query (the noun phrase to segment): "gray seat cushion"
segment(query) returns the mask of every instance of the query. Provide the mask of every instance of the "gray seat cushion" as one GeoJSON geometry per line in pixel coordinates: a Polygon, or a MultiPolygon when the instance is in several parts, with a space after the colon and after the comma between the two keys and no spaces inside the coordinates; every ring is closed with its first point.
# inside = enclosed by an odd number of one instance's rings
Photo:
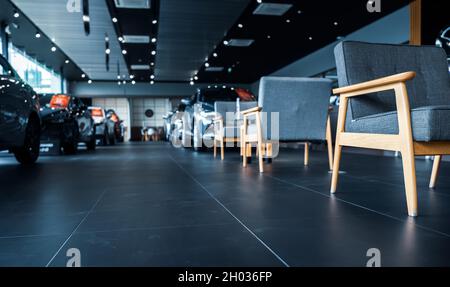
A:
{"type": "MultiPolygon", "coordinates": [[[[434,141],[450,141],[450,105],[441,105],[439,106],[428,106],[417,108],[411,110],[411,120],[414,140],[417,141],[427,142],[434,141]]],[[[370,133],[379,134],[399,134],[397,112],[387,112],[359,118],[354,120],[347,120],[346,132],[370,133]]]]}

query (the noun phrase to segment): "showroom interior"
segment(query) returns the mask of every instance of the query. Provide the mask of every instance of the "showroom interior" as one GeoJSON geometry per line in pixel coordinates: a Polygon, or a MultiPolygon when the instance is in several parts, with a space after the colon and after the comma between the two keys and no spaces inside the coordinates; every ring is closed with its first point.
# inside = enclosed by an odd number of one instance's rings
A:
{"type": "Polygon", "coordinates": [[[273,0],[0,0],[0,266],[63,267],[67,266],[194,267],[402,267],[437,267],[450,265],[450,156],[450,24],[447,1],[411,0],[337,1],[273,0]]]}

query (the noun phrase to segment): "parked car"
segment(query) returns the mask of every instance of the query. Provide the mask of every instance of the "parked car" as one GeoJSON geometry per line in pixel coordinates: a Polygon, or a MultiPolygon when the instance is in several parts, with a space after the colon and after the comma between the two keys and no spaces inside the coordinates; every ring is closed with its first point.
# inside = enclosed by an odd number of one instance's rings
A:
{"type": "Polygon", "coordinates": [[[167,115],[163,116],[164,124],[164,130],[165,140],[168,141],[170,140],[170,138],[172,130],[172,122],[171,124],[172,117],[174,113],[174,111],[170,112],[167,115]]]}
{"type": "Polygon", "coordinates": [[[238,99],[241,101],[255,101],[256,99],[252,93],[242,88],[218,87],[210,87],[197,90],[197,93],[188,99],[183,99],[182,102],[185,106],[185,110],[183,120],[183,129],[182,133],[183,137],[182,142],[183,146],[188,147],[193,147],[196,151],[205,148],[204,141],[212,141],[214,135],[213,126],[213,119],[215,118],[214,105],[215,101],[237,101],[238,99]]]}
{"type": "Polygon", "coordinates": [[[106,112],[107,121],[108,119],[113,125],[114,142],[124,142],[124,136],[125,130],[123,122],[119,117],[116,112],[112,109],[111,109],[106,112]]]}
{"type": "Polygon", "coordinates": [[[114,127],[114,123],[106,117],[106,112],[103,108],[99,107],[89,107],[90,112],[95,124],[95,129],[96,139],[99,139],[103,145],[115,145],[114,127]]]}
{"type": "Polygon", "coordinates": [[[73,154],[77,152],[79,142],[84,142],[88,150],[95,150],[96,146],[95,135],[95,125],[90,112],[79,98],[62,94],[50,95],[40,95],[40,104],[41,106],[40,113],[42,121],[42,128],[41,141],[58,141],[58,145],[65,154],[73,154]]]}
{"type": "Polygon", "coordinates": [[[436,46],[441,47],[446,51],[448,59],[449,57],[450,59],[450,26],[441,31],[439,34],[438,38],[436,40],[436,46]]]}
{"type": "Polygon", "coordinates": [[[39,101],[38,96],[35,91],[20,78],[4,57],[0,56],[0,150],[8,150],[14,154],[18,162],[25,164],[29,164],[33,163],[38,159],[40,150],[40,138],[41,122],[39,114],[39,101]]]}

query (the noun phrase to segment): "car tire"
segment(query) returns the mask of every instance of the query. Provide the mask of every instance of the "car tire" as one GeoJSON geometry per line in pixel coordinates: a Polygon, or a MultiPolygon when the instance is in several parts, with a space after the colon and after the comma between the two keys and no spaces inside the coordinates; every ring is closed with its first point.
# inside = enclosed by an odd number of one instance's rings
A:
{"type": "Polygon", "coordinates": [[[105,133],[102,140],[104,146],[108,146],[110,144],[109,139],[110,141],[110,138],[107,132],[105,132],[105,133]]]}
{"type": "Polygon", "coordinates": [[[111,145],[115,145],[116,143],[116,139],[114,134],[112,134],[109,139],[109,144],[111,145]]]}
{"type": "Polygon", "coordinates": [[[19,163],[24,164],[32,164],[36,162],[39,156],[40,150],[40,123],[38,117],[30,117],[26,129],[24,143],[23,147],[15,148],[13,151],[15,157],[19,163]]]}

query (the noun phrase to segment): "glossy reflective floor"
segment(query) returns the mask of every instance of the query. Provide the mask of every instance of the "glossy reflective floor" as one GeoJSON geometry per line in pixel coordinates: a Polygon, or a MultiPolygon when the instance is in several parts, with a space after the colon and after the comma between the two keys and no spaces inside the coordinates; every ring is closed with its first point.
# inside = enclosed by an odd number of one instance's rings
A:
{"type": "Polygon", "coordinates": [[[100,148],[95,153],[81,152],[75,156],[43,156],[35,167],[20,167],[11,156],[0,155],[0,266],[66,266],[68,248],[79,248],[82,266],[365,266],[369,258],[365,255],[369,248],[379,248],[382,266],[450,266],[450,190],[449,163],[443,163],[438,186],[434,192],[427,187],[432,165],[431,161],[417,160],[420,218],[407,218],[402,176],[401,159],[351,154],[343,154],[342,167],[346,173],[341,175],[338,194],[331,198],[329,194],[329,175],[326,154],[321,152],[310,152],[310,167],[303,167],[302,150],[283,150],[272,165],[266,165],[266,174],[258,174],[256,160],[246,169],[241,167],[238,152],[228,151],[225,161],[213,160],[211,152],[199,153],[173,148],[166,144],[127,144],[106,148],[100,148]]]}

